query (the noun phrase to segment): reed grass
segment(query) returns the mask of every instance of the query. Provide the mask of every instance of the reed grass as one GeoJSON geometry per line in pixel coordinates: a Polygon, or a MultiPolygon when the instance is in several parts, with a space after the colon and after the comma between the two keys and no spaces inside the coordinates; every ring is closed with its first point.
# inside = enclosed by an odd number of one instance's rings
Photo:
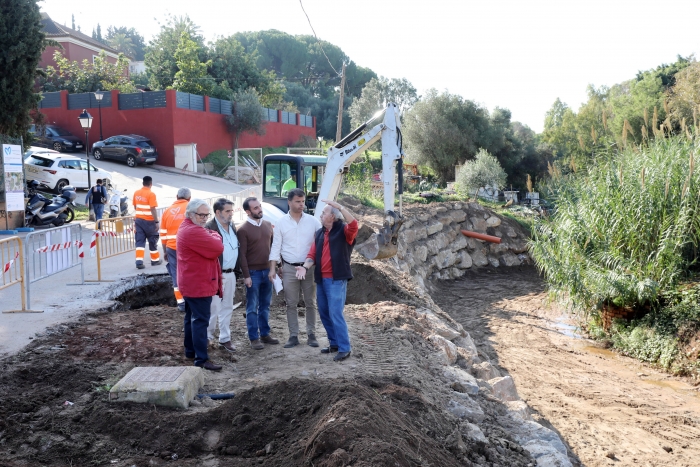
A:
{"type": "Polygon", "coordinates": [[[697,260],[700,241],[700,179],[694,168],[694,157],[698,144],[683,135],[652,140],[645,146],[598,154],[595,162],[586,169],[566,176],[554,187],[557,210],[549,219],[540,219],[534,227],[530,248],[533,257],[555,295],[568,301],[576,309],[587,313],[607,303],[627,307],[636,307],[654,304],[662,291],[670,289],[682,279],[697,260]]]}

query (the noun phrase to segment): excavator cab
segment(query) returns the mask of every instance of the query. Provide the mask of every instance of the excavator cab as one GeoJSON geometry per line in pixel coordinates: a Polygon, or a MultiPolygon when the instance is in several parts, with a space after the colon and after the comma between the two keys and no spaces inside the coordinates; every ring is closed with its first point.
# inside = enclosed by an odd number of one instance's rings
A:
{"type": "Polygon", "coordinates": [[[264,157],[263,168],[263,201],[272,205],[284,213],[288,212],[287,196],[289,191],[294,188],[302,188],[306,195],[306,212],[313,216],[318,198],[318,194],[322,181],[326,160],[326,156],[300,156],[285,154],[271,154],[264,157]]]}

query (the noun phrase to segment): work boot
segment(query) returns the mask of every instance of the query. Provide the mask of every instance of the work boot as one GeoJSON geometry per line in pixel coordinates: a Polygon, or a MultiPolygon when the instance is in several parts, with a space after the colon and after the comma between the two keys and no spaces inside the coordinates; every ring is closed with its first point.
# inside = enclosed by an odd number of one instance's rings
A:
{"type": "Polygon", "coordinates": [[[209,360],[207,360],[201,367],[207,370],[214,371],[216,372],[221,371],[222,367],[221,365],[218,365],[209,360]]]}
{"type": "Polygon", "coordinates": [[[230,341],[223,343],[219,343],[219,346],[228,351],[229,352],[233,352],[236,350],[235,346],[230,342],[232,341],[230,341]]]}
{"type": "Polygon", "coordinates": [[[155,262],[152,261],[151,263],[151,266],[157,266],[162,264],[162,260],[159,260],[155,262]]]}
{"type": "Polygon", "coordinates": [[[317,340],[316,339],[314,334],[308,334],[307,339],[307,345],[313,347],[319,347],[319,344],[317,340]]]}
{"type": "Polygon", "coordinates": [[[178,304],[178,311],[183,313],[186,312],[185,305],[184,303],[180,303],[182,304],[178,304]]]}
{"type": "Polygon", "coordinates": [[[347,352],[338,352],[336,356],[335,356],[333,360],[336,361],[341,361],[348,358],[350,356],[351,352],[349,351],[347,352]]]}
{"type": "Polygon", "coordinates": [[[136,264],[136,268],[139,269],[144,269],[145,267],[145,266],[142,261],[137,261],[136,264]]]}
{"type": "Polygon", "coordinates": [[[338,347],[336,346],[330,346],[321,349],[321,353],[326,354],[328,354],[338,352],[338,347]]]}
{"type": "Polygon", "coordinates": [[[274,338],[269,335],[265,336],[261,336],[260,340],[264,343],[267,344],[279,344],[279,340],[278,340],[274,338]]]}
{"type": "Polygon", "coordinates": [[[287,342],[284,346],[284,348],[291,348],[297,346],[299,343],[299,341],[297,336],[290,336],[287,342]]]}
{"type": "Polygon", "coordinates": [[[260,350],[264,349],[264,345],[261,343],[260,339],[255,339],[257,340],[251,340],[251,347],[255,350],[260,350]]]}

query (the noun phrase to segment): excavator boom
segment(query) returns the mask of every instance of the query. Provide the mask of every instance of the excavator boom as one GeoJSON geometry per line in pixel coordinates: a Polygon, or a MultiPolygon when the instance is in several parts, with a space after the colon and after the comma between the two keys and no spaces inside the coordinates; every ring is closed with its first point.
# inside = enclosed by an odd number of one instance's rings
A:
{"type": "Polygon", "coordinates": [[[319,216],[325,206],[324,199],[337,199],[344,171],[354,160],[374,143],[381,140],[382,150],[382,172],[384,207],[385,217],[382,228],[356,249],[368,259],[381,259],[394,256],[397,252],[397,235],[403,220],[401,214],[394,211],[395,192],[394,181],[398,166],[399,193],[402,193],[402,160],[403,156],[400,126],[400,114],[397,106],[391,102],[387,107],[329,149],[324,178],[319,194],[319,198],[314,215],[319,216]]]}

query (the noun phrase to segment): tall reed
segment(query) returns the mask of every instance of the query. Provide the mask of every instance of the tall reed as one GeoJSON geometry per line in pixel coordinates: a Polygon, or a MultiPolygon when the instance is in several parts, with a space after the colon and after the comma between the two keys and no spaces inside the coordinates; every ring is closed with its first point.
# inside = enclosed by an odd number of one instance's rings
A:
{"type": "Polygon", "coordinates": [[[588,310],[606,303],[632,307],[656,301],[659,293],[677,283],[697,260],[700,231],[700,172],[694,170],[694,157],[698,144],[681,135],[652,141],[645,146],[597,155],[595,164],[556,183],[556,211],[550,218],[538,221],[533,230],[531,253],[537,265],[544,273],[551,290],[561,298],[567,299],[578,310],[588,310]]]}

